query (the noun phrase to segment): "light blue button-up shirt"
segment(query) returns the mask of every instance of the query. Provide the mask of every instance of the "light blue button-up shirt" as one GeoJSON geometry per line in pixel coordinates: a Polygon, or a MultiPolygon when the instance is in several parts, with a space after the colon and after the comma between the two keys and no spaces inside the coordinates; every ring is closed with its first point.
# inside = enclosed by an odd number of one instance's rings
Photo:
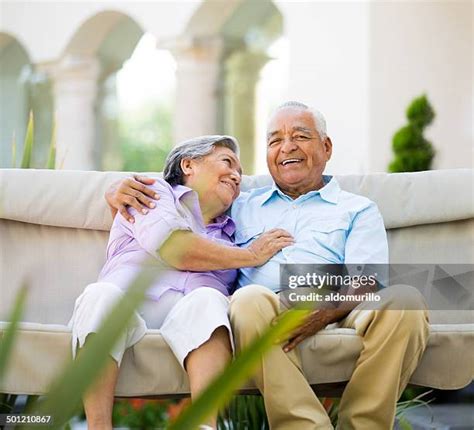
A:
{"type": "Polygon", "coordinates": [[[336,179],[329,176],[323,176],[324,185],[321,189],[307,193],[294,200],[282,192],[275,184],[242,193],[232,206],[231,215],[237,226],[235,241],[240,247],[247,247],[262,233],[274,228],[286,229],[295,239],[294,245],[284,248],[261,267],[253,268],[244,268],[239,271],[237,288],[252,284],[259,284],[276,291],[280,291],[280,264],[388,264],[388,249],[387,238],[382,217],[375,203],[365,197],[341,190],[336,179]]]}

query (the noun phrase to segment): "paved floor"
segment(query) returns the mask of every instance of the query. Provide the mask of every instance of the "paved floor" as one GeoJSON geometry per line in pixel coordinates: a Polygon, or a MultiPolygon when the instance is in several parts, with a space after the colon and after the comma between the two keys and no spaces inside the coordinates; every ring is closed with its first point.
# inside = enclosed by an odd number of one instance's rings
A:
{"type": "Polygon", "coordinates": [[[454,404],[452,405],[434,405],[422,406],[406,412],[405,417],[411,425],[413,430],[474,430],[474,404],[454,404]]]}

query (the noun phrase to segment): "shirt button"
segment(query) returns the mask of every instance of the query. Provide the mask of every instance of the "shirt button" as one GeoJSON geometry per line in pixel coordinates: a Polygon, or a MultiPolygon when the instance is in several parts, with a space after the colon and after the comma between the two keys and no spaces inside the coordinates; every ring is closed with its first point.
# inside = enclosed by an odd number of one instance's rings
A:
{"type": "Polygon", "coordinates": [[[298,207],[296,205],[292,205],[292,208],[295,209],[298,207]]]}

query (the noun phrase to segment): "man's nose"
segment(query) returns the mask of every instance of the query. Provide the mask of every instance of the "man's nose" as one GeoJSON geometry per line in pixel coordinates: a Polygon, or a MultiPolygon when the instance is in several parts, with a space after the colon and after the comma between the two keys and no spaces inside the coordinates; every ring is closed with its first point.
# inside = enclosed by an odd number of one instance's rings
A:
{"type": "Polygon", "coordinates": [[[291,137],[285,137],[282,143],[281,150],[281,151],[285,153],[289,153],[295,151],[298,147],[294,141],[291,137]]]}

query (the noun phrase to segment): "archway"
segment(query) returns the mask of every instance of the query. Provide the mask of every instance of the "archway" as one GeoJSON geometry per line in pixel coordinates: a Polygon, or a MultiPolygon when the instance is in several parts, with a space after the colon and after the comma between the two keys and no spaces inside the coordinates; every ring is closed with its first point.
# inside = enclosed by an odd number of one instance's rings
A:
{"type": "Polygon", "coordinates": [[[61,58],[52,70],[57,128],[57,153],[56,164],[60,167],[76,169],[99,169],[110,151],[114,151],[117,141],[117,121],[116,110],[110,108],[116,97],[116,74],[131,55],[143,33],[139,24],[127,15],[114,11],[103,11],[85,21],[79,28],[69,42],[61,58]]]}
{"type": "Polygon", "coordinates": [[[237,137],[241,145],[241,159],[245,173],[253,173],[255,169],[256,119],[256,90],[262,68],[271,58],[268,54],[268,49],[283,33],[283,17],[271,0],[264,0],[257,2],[249,0],[222,2],[204,1],[192,17],[174,50],[177,60],[178,72],[176,112],[176,135],[182,138],[190,136],[184,134],[227,133],[237,137]],[[195,112],[198,105],[199,112],[195,112]]]}

